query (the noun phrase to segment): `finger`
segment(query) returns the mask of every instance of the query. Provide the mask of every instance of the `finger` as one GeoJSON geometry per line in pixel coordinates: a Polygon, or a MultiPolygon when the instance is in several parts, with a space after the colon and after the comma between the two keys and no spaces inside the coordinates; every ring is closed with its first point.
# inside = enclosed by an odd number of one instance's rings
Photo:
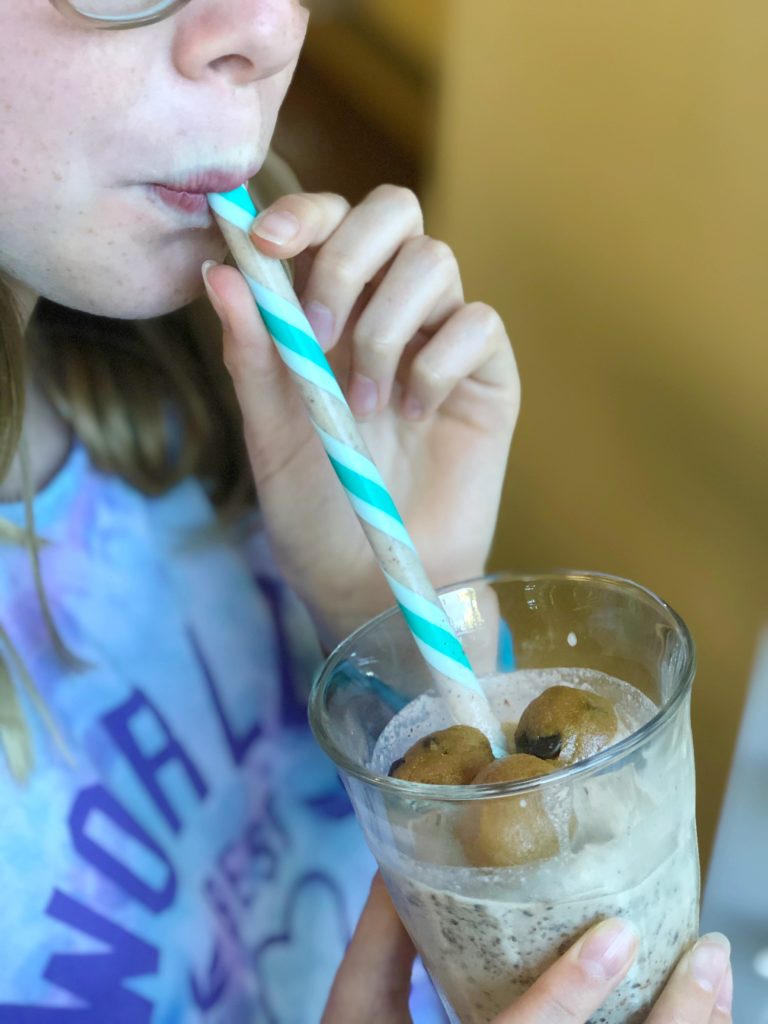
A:
{"type": "Polygon", "coordinates": [[[649,1024],[710,1024],[717,1009],[718,994],[722,994],[722,986],[727,974],[729,964],[730,946],[725,936],[714,933],[702,938],[681,960],[648,1019],[649,1024]]]}
{"type": "Polygon", "coordinates": [[[637,951],[638,939],[633,928],[618,919],[608,919],[589,931],[562,957],[539,978],[530,989],[509,1008],[497,1017],[494,1024],[585,1024],[626,975],[637,951]]]}
{"type": "Polygon", "coordinates": [[[325,348],[335,344],[344,329],[352,309],[368,283],[394,258],[406,240],[423,233],[423,218],[418,200],[411,191],[391,186],[379,186],[357,206],[353,208],[318,250],[301,296],[306,311],[314,327],[316,315],[322,315],[327,325],[325,336],[318,339],[325,348]]]}
{"type": "Polygon", "coordinates": [[[411,972],[415,951],[394,909],[381,877],[378,873],[374,878],[368,900],[344,959],[335,979],[321,1024],[404,1024],[411,1019],[408,1012],[411,972]]]}
{"type": "Polygon", "coordinates": [[[463,301],[463,292],[457,262],[450,248],[446,244],[422,235],[405,242],[379,284],[356,324],[353,337],[354,350],[352,361],[353,374],[350,380],[350,403],[355,413],[362,416],[371,414],[388,404],[396,371],[404,349],[419,331],[439,326],[449,315],[457,310],[463,301]]]}
{"type": "Polygon", "coordinates": [[[473,303],[458,310],[420,350],[411,363],[407,375],[402,381],[401,414],[408,419],[426,418],[443,404],[462,381],[470,379],[480,386],[503,387],[510,390],[508,408],[510,425],[514,425],[517,413],[517,372],[511,345],[502,321],[494,310],[482,303],[473,303]]]}
{"type": "Polygon", "coordinates": [[[280,468],[314,437],[308,418],[304,415],[299,395],[264,326],[247,284],[240,273],[232,267],[207,264],[203,271],[207,293],[222,322],[223,336],[223,358],[232,379],[243,417],[246,441],[257,485],[280,468]]]}
{"type": "Polygon", "coordinates": [[[729,964],[725,976],[717,992],[715,1007],[711,1018],[709,1024],[732,1024],[733,986],[733,974],[731,965],[729,964]]]}
{"type": "Polygon", "coordinates": [[[342,196],[331,193],[298,193],[283,196],[260,213],[251,226],[250,233],[252,241],[265,254],[282,259],[294,257],[308,248],[323,244],[337,228],[349,211],[351,205],[342,196]]]}

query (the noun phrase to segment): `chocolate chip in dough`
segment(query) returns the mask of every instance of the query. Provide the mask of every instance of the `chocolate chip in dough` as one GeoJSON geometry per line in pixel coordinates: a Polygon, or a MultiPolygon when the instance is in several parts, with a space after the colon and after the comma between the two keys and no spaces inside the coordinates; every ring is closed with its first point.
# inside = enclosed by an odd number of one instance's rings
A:
{"type": "Polygon", "coordinates": [[[557,767],[563,767],[592,756],[612,743],[618,731],[618,720],[613,706],[607,698],[592,692],[568,686],[552,686],[530,703],[521,716],[515,734],[516,751],[548,760],[557,760],[557,767]]]}

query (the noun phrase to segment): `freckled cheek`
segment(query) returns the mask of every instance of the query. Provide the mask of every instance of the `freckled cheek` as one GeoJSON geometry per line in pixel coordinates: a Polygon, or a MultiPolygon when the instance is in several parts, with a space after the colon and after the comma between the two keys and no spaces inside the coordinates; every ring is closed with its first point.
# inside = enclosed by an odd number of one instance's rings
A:
{"type": "Polygon", "coordinates": [[[0,127],[0,181],[5,199],[20,200],[27,194],[31,200],[45,201],[51,191],[62,186],[72,176],[71,170],[75,165],[83,163],[81,155],[83,146],[82,132],[76,124],[69,124],[73,119],[71,111],[67,112],[67,120],[55,110],[48,109],[44,119],[38,109],[16,108],[0,127]]]}
{"type": "Polygon", "coordinates": [[[35,154],[23,150],[5,151],[0,144],[0,250],[5,257],[12,258],[31,251],[40,251],[49,248],[48,240],[51,236],[63,233],[63,223],[67,218],[66,211],[70,204],[58,192],[59,187],[53,176],[59,172],[36,158],[35,154]]]}

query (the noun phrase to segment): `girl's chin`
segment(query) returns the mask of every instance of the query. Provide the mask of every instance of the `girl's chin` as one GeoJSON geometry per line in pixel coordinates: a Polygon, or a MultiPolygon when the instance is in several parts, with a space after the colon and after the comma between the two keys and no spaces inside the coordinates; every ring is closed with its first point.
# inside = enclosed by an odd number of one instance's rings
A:
{"type": "Polygon", "coordinates": [[[119,319],[146,319],[173,312],[203,294],[202,263],[208,259],[223,261],[227,246],[218,230],[213,233],[189,234],[170,246],[133,245],[126,248],[122,262],[116,262],[112,253],[102,254],[108,257],[98,263],[99,254],[91,252],[77,260],[71,260],[69,276],[53,278],[49,275],[31,284],[36,293],[47,297],[61,305],[88,313],[119,319]]]}
{"type": "Polygon", "coordinates": [[[181,278],[140,282],[130,285],[126,282],[108,290],[80,294],[74,293],[48,296],[53,300],[64,306],[99,316],[120,319],[147,319],[161,316],[175,311],[201,296],[204,291],[201,269],[197,267],[181,278]]]}

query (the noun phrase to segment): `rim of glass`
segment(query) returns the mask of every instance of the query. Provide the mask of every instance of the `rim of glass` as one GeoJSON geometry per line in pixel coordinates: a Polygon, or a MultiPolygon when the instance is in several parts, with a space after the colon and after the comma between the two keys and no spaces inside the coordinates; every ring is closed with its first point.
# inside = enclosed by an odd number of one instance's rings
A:
{"type": "Polygon", "coordinates": [[[127,29],[153,24],[170,16],[178,9],[187,4],[190,0],[161,0],[152,4],[147,10],[135,14],[115,15],[101,15],[84,13],[70,0],[50,0],[51,4],[62,14],[71,21],[87,27],[98,29],[114,30],[127,29]]]}
{"type": "Polygon", "coordinates": [[[642,745],[666,723],[690,691],[696,668],[696,654],[694,641],[683,619],[669,604],[648,588],[631,580],[616,575],[592,571],[570,570],[549,570],[523,573],[497,572],[452,583],[437,590],[439,596],[473,584],[513,582],[543,582],[547,580],[582,580],[634,591],[643,596],[669,615],[671,623],[676,627],[685,644],[685,660],[679,671],[677,683],[667,703],[638,730],[616,744],[582,761],[531,780],[460,786],[417,783],[380,775],[357,764],[339,751],[319,721],[324,684],[352,644],[390,618],[401,615],[400,608],[393,606],[366,622],[338,644],[326,659],[314,679],[308,702],[310,726],[320,746],[340,770],[377,788],[403,798],[436,802],[461,802],[480,799],[493,799],[533,792],[578,776],[595,773],[625,758],[642,745]]]}

